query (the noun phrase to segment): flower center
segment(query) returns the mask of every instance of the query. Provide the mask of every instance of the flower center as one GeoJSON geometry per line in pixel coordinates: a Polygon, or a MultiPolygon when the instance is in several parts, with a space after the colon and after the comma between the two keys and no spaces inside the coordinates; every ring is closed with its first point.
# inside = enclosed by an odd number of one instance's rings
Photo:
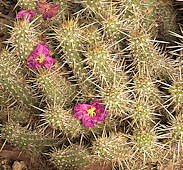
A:
{"type": "Polygon", "coordinates": [[[40,57],[36,59],[39,63],[43,63],[45,61],[46,57],[43,55],[41,56],[40,57]]]}
{"type": "Polygon", "coordinates": [[[91,109],[86,110],[89,116],[93,117],[95,115],[96,117],[96,113],[94,111],[97,109],[94,107],[89,108],[91,109]]]}
{"type": "Polygon", "coordinates": [[[52,8],[49,7],[48,6],[45,10],[45,12],[47,12],[52,8]]]}

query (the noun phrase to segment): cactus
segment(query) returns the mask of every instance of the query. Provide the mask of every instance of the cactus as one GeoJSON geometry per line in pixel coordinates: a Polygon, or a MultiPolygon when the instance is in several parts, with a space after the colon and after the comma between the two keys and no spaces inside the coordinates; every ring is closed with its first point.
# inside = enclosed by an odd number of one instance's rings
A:
{"type": "Polygon", "coordinates": [[[183,97],[182,99],[183,95],[182,89],[183,87],[183,82],[181,80],[179,81],[180,80],[173,82],[173,85],[169,87],[169,91],[171,96],[170,97],[172,103],[173,101],[174,106],[174,110],[172,112],[175,110],[181,113],[182,113],[182,107],[183,97]]]}
{"type": "Polygon", "coordinates": [[[18,1],[17,5],[21,7],[22,9],[26,9],[35,10],[36,8],[36,1],[34,0],[18,0],[18,1]]]}
{"type": "Polygon", "coordinates": [[[14,146],[19,148],[19,149],[34,153],[41,153],[46,146],[50,146],[53,142],[54,140],[50,138],[44,136],[44,135],[37,131],[36,130],[34,131],[29,130],[27,127],[22,127],[18,124],[14,122],[10,122],[8,123],[2,127],[1,131],[1,135],[3,139],[5,139],[14,146]]]}
{"type": "Polygon", "coordinates": [[[68,81],[67,81],[65,77],[63,77],[59,71],[53,72],[55,73],[50,73],[49,71],[42,69],[42,71],[41,69],[37,75],[37,79],[36,77],[35,82],[36,80],[35,84],[39,86],[44,94],[46,98],[47,103],[51,104],[65,105],[65,106],[72,103],[72,100],[76,97],[78,92],[77,91],[76,86],[74,86],[68,81]]]}
{"type": "MultiPolygon", "coordinates": [[[[69,20],[62,24],[59,28],[55,30],[56,34],[55,35],[55,39],[57,39],[59,43],[59,46],[57,47],[62,47],[65,54],[65,58],[67,62],[69,65],[73,70],[74,75],[78,80],[79,85],[82,90],[83,95],[87,96],[88,92],[91,93],[94,91],[94,86],[91,82],[89,78],[88,69],[87,71],[86,67],[83,62],[82,50],[81,41],[80,39],[81,35],[79,28],[77,26],[77,22],[72,21],[74,20],[69,20]]],[[[91,96],[90,93],[89,96],[91,96]]]]}
{"type": "Polygon", "coordinates": [[[125,134],[119,133],[115,134],[110,134],[109,138],[108,136],[107,138],[106,136],[98,138],[97,140],[93,142],[93,152],[96,158],[101,159],[107,161],[109,160],[115,162],[119,163],[119,164],[125,160],[128,160],[131,153],[131,149],[127,141],[128,141],[128,137],[125,134]]]}
{"type": "Polygon", "coordinates": [[[106,105],[106,107],[113,116],[118,116],[122,118],[128,116],[128,110],[132,101],[131,100],[130,93],[130,89],[128,89],[128,82],[124,83],[116,82],[114,81],[112,85],[104,88],[102,89],[100,89],[100,93],[99,96],[101,99],[106,105]]]}
{"type": "Polygon", "coordinates": [[[69,168],[74,169],[80,169],[88,166],[92,164],[92,156],[90,155],[89,154],[87,150],[80,146],[75,144],[71,144],[70,146],[66,148],[53,150],[52,154],[51,152],[50,155],[51,159],[50,161],[59,169],[64,169],[64,170],[69,168]]]}
{"type": "Polygon", "coordinates": [[[9,120],[13,120],[11,121],[23,124],[26,124],[29,119],[31,114],[30,114],[29,110],[27,110],[20,105],[21,106],[16,106],[8,108],[6,108],[2,109],[1,113],[1,117],[0,118],[2,121],[2,122],[6,123],[7,119],[9,120]]]}
{"type": "Polygon", "coordinates": [[[2,85],[0,88],[0,108],[6,108],[7,106],[12,105],[15,101],[11,95],[7,93],[4,87],[2,85]]]}
{"type": "Polygon", "coordinates": [[[2,49],[0,53],[0,119],[2,140],[22,151],[33,155],[37,155],[46,161],[45,167],[49,170],[49,165],[59,169],[107,169],[106,165],[110,165],[109,169],[151,169],[154,164],[159,169],[159,165],[171,169],[181,169],[182,121],[182,83],[182,35],[178,34],[177,25],[174,24],[175,14],[170,0],[92,0],[63,0],[41,1],[29,0],[18,0],[17,4],[21,9],[15,8],[17,15],[13,25],[10,29],[6,48],[2,49]],[[170,51],[158,40],[170,41],[173,36],[180,39],[175,46],[169,47],[170,51]],[[172,163],[172,168],[166,167],[168,162],[172,163]],[[104,167],[96,167],[100,165],[104,167]]]}
{"type": "Polygon", "coordinates": [[[182,147],[183,136],[182,135],[183,131],[183,127],[182,114],[178,114],[180,115],[177,115],[177,117],[173,117],[169,123],[169,127],[168,125],[167,130],[166,137],[171,140],[167,141],[169,148],[169,152],[172,154],[168,155],[172,158],[173,162],[175,162],[175,166],[177,164],[181,164],[182,159],[181,157],[182,151],[181,147],[182,147]]]}
{"type": "Polygon", "coordinates": [[[152,162],[155,160],[157,160],[162,163],[163,157],[164,159],[163,150],[166,148],[164,148],[162,143],[158,142],[158,139],[161,137],[157,134],[156,125],[155,127],[151,126],[146,127],[148,128],[145,127],[138,129],[135,130],[133,136],[131,136],[132,152],[133,152],[131,155],[131,159],[135,159],[138,158],[144,165],[148,162],[152,162]],[[160,159],[161,157],[162,159],[160,159]]]}
{"type": "Polygon", "coordinates": [[[87,59],[87,63],[92,70],[95,78],[96,76],[98,80],[101,84],[102,87],[108,86],[112,85],[115,78],[118,83],[120,81],[121,75],[123,75],[122,71],[118,67],[119,64],[117,62],[119,61],[115,60],[115,57],[111,55],[110,56],[110,52],[107,48],[104,42],[100,42],[96,44],[95,45],[95,46],[91,48],[89,48],[85,54],[83,55],[85,55],[87,59]]]}
{"type": "Polygon", "coordinates": [[[11,37],[9,41],[11,42],[13,47],[15,48],[15,52],[17,56],[21,59],[21,61],[25,64],[27,63],[26,60],[29,56],[38,42],[39,42],[38,35],[39,35],[37,31],[36,31],[34,27],[36,27],[31,23],[27,22],[24,20],[25,21],[20,21],[16,22],[12,30],[11,31],[11,37]]]}
{"type": "Polygon", "coordinates": [[[158,15],[157,21],[159,29],[159,37],[163,40],[169,42],[173,39],[175,40],[176,38],[170,34],[170,30],[172,32],[178,32],[178,27],[176,23],[176,17],[177,13],[175,11],[173,7],[173,2],[170,0],[160,0],[159,3],[157,10],[157,17],[158,15]]]}
{"type": "Polygon", "coordinates": [[[129,43],[131,50],[131,54],[133,58],[133,63],[136,67],[139,72],[144,72],[148,75],[152,76],[153,77],[158,77],[165,78],[169,76],[169,73],[173,68],[171,59],[167,57],[167,56],[160,52],[160,49],[156,48],[155,44],[151,40],[151,36],[145,32],[134,32],[129,40],[130,44],[129,43]]]}
{"type": "Polygon", "coordinates": [[[77,137],[83,134],[85,129],[83,129],[83,128],[78,120],[73,117],[72,116],[71,111],[67,110],[64,110],[61,105],[54,105],[47,108],[47,110],[42,114],[43,120],[44,120],[49,124],[50,124],[53,129],[57,129],[59,130],[65,135],[71,138],[76,137],[77,137]]]}
{"type": "Polygon", "coordinates": [[[12,54],[7,50],[3,50],[0,55],[0,63],[1,61],[0,70],[0,74],[1,80],[0,78],[0,83],[8,94],[10,93],[11,95],[17,102],[27,106],[30,108],[36,101],[35,93],[31,86],[28,84],[27,84],[25,79],[23,78],[25,77],[22,70],[21,70],[19,62],[17,60],[13,54],[12,54]]]}
{"type": "Polygon", "coordinates": [[[140,128],[150,126],[152,126],[152,124],[155,124],[155,119],[157,119],[156,116],[160,115],[157,113],[155,113],[156,105],[151,104],[151,106],[148,102],[148,100],[143,101],[145,100],[141,98],[138,99],[138,100],[133,103],[132,104],[130,112],[129,110],[130,114],[130,117],[133,119],[131,124],[132,124],[133,127],[137,127],[140,128]]]}

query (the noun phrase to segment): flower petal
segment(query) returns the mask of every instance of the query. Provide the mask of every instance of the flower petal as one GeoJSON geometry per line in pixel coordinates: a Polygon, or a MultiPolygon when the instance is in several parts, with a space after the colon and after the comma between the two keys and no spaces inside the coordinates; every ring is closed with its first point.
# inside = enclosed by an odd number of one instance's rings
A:
{"type": "Polygon", "coordinates": [[[48,19],[46,18],[52,18],[52,17],[57,15],[58,11],[59,7],[60,9],[60,4],[58,5],[56,5],[44,2],[36,2],[38,7],[37,13],[40,14],[42,14],[45,21],[46,20],[48,19]]]}
{"type": "Polygon", "coordinates": [[[27,20],[30,22],[32,16],[36,14],[36,12],[35,11],[31,11],[27,9],[25,10],[23,10],[19,12],[18,13],[16,17],[18,19],[26,17],[26,21],[27,20]]]}
{"type": "Polygon", "coordinates": [[[49,71],[50,69],[50,67],[54,65],[56,63],[56,59],[53,59],[49,54],[49,47],[46,45],[41,43],[39,44],[38,44],[34,50],[33,50],[31,54],[27,59],[28,65],[29,63],[28,67],[32,69],[43,67],[46,67],[49,71]],[[41,60],[41,63],[39,59],[43,56],[44,56],[43,60],[41,60]]]}
{"type": "Polygon", "coordinates": [[[93,124],[97,121],[91,119],[91,117],[87,115],[84,115],[82,119],[82,124],[83,124],[85,128],[91,127],[93,128],[96,126],[93,124]]]}

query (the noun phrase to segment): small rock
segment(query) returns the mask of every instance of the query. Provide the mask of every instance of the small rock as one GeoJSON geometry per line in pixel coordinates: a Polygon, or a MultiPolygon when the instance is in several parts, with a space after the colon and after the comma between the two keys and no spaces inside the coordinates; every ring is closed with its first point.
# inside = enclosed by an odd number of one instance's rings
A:
{"type": "Polygon", "coordinates": [[[10,164],[9,160],[3,159],[5,160],[1,160],[0,163],[0,169],[3,170],[11,170],[11,168],[9,164],[10,164]]]}
{"type": "Polygon", "coordinates": [[[16,161],[13,163],[12,170],[28,170],[28,169],[24,162],[23,161],[17,162],[19,161],[16,161]]]}

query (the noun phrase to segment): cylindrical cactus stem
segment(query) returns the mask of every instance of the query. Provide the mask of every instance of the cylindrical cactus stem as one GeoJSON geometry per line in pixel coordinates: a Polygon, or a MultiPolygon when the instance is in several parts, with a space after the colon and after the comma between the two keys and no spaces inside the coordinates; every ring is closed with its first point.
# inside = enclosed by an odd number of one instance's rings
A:
{"type": "Polygon", "coordinates": [[[125,38],[124,34],[125,34],[122,29],[122,25],[123,25],[122,21],[117,17],[119,16],[110,16],[106,18],[102,23],[103,28],[104,32],[104,34],[106,37],[106,41],[110,42],[112,45],[116,43],[118,44],[118,41],[121,45],[123,43],[119,42],[121,41],[125,38]]]}
{"type": "Polygon", "coordinates": [[[105,1],[107,0],[88,0],[80,2],[81,0],[76,0],[81,3],[81,6],[82,4],[83,8],[87,9],[87,13],[88,11],[92,16],[98,18],[96,19],[101,18],[102,14],[105,12],[104,7],[106,2],[105,1]]]}
{"type": "Polygon", "coordinates": [[[70,10],[73,10],[71,9],[70,8],[70,3],[72,4],[73,2],[69,0],[61,0],[63,1],[57,0],[53,0],[53,3],[56,5],[60,5],[59,9],[58,10],[58,14],[57,14],[55,19],[54,20],[55,23],[60,24],[61,21],[59,21],[68,17],[70,13],[70,10]]]}
{"type": "Polygon", "coordinates": [[[10,43],[12,43],[12,45],[15,49],[15,51],[16,55],[20,58],[23,63],[25,64],[27,63],[26,60],[30,55],[33,50],[38,43],[39,41],[38,35],[39,35],[37,30],[35,30],[35,27],[30,23],[24,20],[25,21],[20,21],[16,22],[12,30],[11,31],[10,43]]]}
{"type": "Polygon", "coordinates": [[[81,44],[81,30],[78,28],[77,23],[76,21],[70,20],[68,21],[66,21],[57,29],[54,31],[56,32],[55,37],[58,41],[59,43],[59,47],[62,47],[63,51],[65,54],[64,56],[67,62],[72,69],[74,75],[78,81],[79,87],[81,88],[83,95],[88,96],[92,96],[88,93],[95,93],[95,88],[89,77],[90,75],[87,70],[85,65],[83,61],[82,49],[81,44]]]}
{"type": "Polygon", "coordinates": [[[13,122],[17,122],[23,124],[24,124],[29,121],[30,115],[30,111],[25,108],[20,105],[17,105],[9,108],[5,108],[0,111],[0,119],[3,123],[3,124],[8,120],[12,120],[13,122]]]}
{"type": "Polygon", "coordinates": [[[182,160],[182,153],[183,137],[183,115],[181,114],[180,114],[176,116],[178,117],[172,117],[171,121],[169,123],[168,127],[166,127],[167,134],[166,135],[167,138],[166,141],[168,145],[169,149],[169,155],[172,160],[175,164],[181,164],[182,160]]]}
{"type": "Polygon", "coordinates": [[[88,151],[83,147],[75,144],[71,144],[70,146],[60,149],[54,149],[52,153],[50,153],[50,162],[54,164],[59,170],[76,169],[82,169],[86,167],[87,167],[93,163],[93,159],[92,155],[90,155],[88,151]]]}
{"type": "Polygon", "coordinates": [[[45,69],[43,70],[44,69],[40,70],[36,77],[36,83],[41,89],[44,94],[46,102],[50,104],[57,104],[65,106],[63,107],[65,108],[72,103],[73,99],[77,96],[77,90],[76,86],[72,85],[61,73],[60,71],[51,72],[45,69]]]}
{"type": "Polygon", "coordinates": [[[155,37],[156,37],[158,33],[157,30],[157,20],[156,22],[157,16],[156,10],[157,8],[157,0],[146,0],[148,1],[140,0],[139,1],[133,0],[123,0],[121,3],[121,7],[124,11],[123,18],[128,24],[131,28],[129,31],[130,32],[135,29],[139,31],[139,30],[143,29],[147,31],[151,32],[152,36],[155,37]]]}
{"type": "MultiPolygon", "coordinates": [[[[104,34],[104,39],[111,44],[116,47],[120,47],[118,46],[114,45],[117,44],[121,41],[122,41],[125,36],[124,35],[125,33],[123,32],[124,26],[124,22],[122,18],[122,13],[121,8],[117,7],[119,6],[115,4],[117,2],[113,2],[109,0],[101,1],[96,0],[95,2],[93,1],[82,2],[82,5],[87,7],[86,8],[91,12],[95,13],[95,17],[99,20],[96,21],[101,25],[102,29],[101,30],[104,34]]],[[[127,29],[127,25],[125,25],[125,29],[127,29]]]]}
{"type": "Polygon", "coordinates": [[[172,77],[173,79],[171,80],[173,80],[171,85],[169,84],[165,84],[170,94],[166,96],[167,100],[165,102],[166,105],[168,106],[172,105],[173,106],[173,110],[171,112],[177,111],[177,113],[182,114],[183,112],[183,81],[181,77],[183,77],[181,76],[179,77],[172,77]]]}
{"type": "Polygon", "coordinates": [[[130,91],[131,91],[128,86],[129,86],[129,82],[124,83],[123,80],[119,81],[115,81],[115,79],[112,85],[100,89],[99,94],[99,96],[98,96],[106,106],[106,109],[110,112],[108,113],[114,116],[118,116],[122,118],[128,116],[128,111],[130,107],[131,102],[131,96],[130,91]]]}
{"type": "Polygon", "coordinates": [[[129,158],[131,154],[131,149],[129,144],[128,143],[128,136],[122,133],[117,133],[115,134],[113,133],[108,136],[110,137],[100,137],[95,140],[97,141],[93,141],[93,144],[92,151],[97,159],[100,160],[100,159],[106,161],[111,161],[114,163],[118,163],[118,165],[122,164],[123,161],[127,161],[129,158]]]}
{"type": "Polygon", "coordinates": [[[4,108],[6,108],[11,105],[13,105],[13,104],[15,101],[11,95],[12,94],[7,93],[6,88],[2,86],[0,88],[0,110],[4,108]]]}
{"type": "Polygon", "coordinates": [[[129,110],[129,114],[132,119],[131,125],[132,125],[135,130],[135,126],[136,127],[140,129],[144,127],[152,126],[156,124],[156,121],[157,117],[155,116],[161,116],[157,113],[156,112],[156,107],[159,107],[150,103],[149,103],[148,99],[145,99],[140,97],[138,98],[137,98],[132,102],[131,107],[129,110]]]}
{"type": "Polygon", "coordinates": [[[134,91],[132,92],[135,94],[136,98],[142,98],[150,104],[154,104],[158,107],[159,106],[161,106],[162,100],[161,102],[161,97],[162,95],[158,88],[157,82],[158,81],[146,73],[145,72],[143,73],[138,72],[137,74],[133,76],[134,87],[133,88],[134,91]]]}
{"type": "Polygon", "coordinates": [[[12,121],[10,121],[10,122],[3,126],[1,130],[1,133],[2,139],[5,139],[14,146],[22,150],[25,150],[34,154],[37,153],[41,153],[45,148],[46,147],[52,145],[54,139],[52,139],[48,137],[46,137],[38,131],[34,130],[34,131],[29,130],[27,127],[22,127],[18,124],[12,121]]]}
{"type": "Polygon", "coordinates": [[[87,0],[85,1],[77,0],[75,1],[81,3],[82,7],[87,11],[86,15],[88,15],[88,13],[94,18],[95,18],[100,22],[107,16],[112,13],[117,13],[120,8],[115,8],[120,5],[119,4],[120,2],[108,0],[87,0]]]}
{"type": "Polygon", "coordinates": [[[178,25],[176,21],[176,11],[173,6],[173,1],[171,0],[159,0],[157,3],[157,20],[159,33],[158,38],[160,38],[165,41],[169,42],[173,40],[176,40],[176,38],[171,35],[170,32],[178,32],[178,25]]]}
{"type": "Polygon", "coordinates": [[[93,48],[102,41],[103,38],[102,37],[101,30],[100,32],[99,27],[97,23],[96,25],[94,21],[90,21],[94,23],[93,24],[89,24],[87,21],[87,23],[84,27],[86,28],[83,29],[82,36],[85,37],[86,45],[87,48],[93,48]]]}
{"type": "Polygon", "coordinates": [[[144,72],[155,78],[155,77],[159,77],[164,78],[169,76],[169,72],[171,72],[173,67],[172,66],[171,58],[170,60],[166,55],[162,53],[155,43],[151,40],[151,38],[150,34],[149,34],[144,31],[140,32],[136,32],[132,33],[130,38],[129,41],[129,46],[131,51],[131,55],[133,59],[133,65],[135,65],[137,70],[140,72],[144,72]]]}
{"type": "Polygon", "coordinates": [[[24,78],[23,70],[20,68],[20,64],[19,63],[13,54],[9,54],[11,53],[7,50],[3,50],[0,54],[0,64],[1,62],[0,69],[0,85],[4,87],[7,93],[10,93],[17,102],[23,104],[24,106],[31,107],[31,105],[35,104],[37,100],[35,93],[32,87],[28,84],[24,78]]]}
{"type": "Polygon", "coordinates": [[[96,135],[104,133],[107,131],[114,131],[116,128],[116,124],[114,120],[108,116],[104,122],[98,122],[95,128],[90,128],[92,127],[86,128],[82,125],[81,121],[72,116],[72,110],[65,110],[62,105],[50,105],[41,115],[43,121],[45,122],[51,127],[56,130],[62,131],[61,132],[62,134],[72,139],[72,138],[76,138],[81,136],[82,135],[88,136],[94,133],[96,135]]]}
{"type": "Polygon", "coordinates": [[[18,1],[17,5],[21,7],[23,9],[36,10],[37,4],[36,6],[36,1],[34,0],[18,0],[18,1]]]}
{"type": "Polygon", "coordinates": [[[111,83],[112,85],[115,78],[117,82],[118,81],[119,81],[121,74],[122,74],[120,68],[116,68],[118,64],[117,65],[117,60],[115,60],[115,57],[111,55],[109,50],[107,50],[107,48],[103,41],[88,49],[86,53],[84,53],[87,59],[86,58],[87,63],[92,70],[94,77],[100,81],[98,82],[101,82],[102,87],[109,86],[111,83]]]}
{"type": "Polygon", "coordinates": [[[42,115],[41,115],[43,120],[49,124],[53,129],[59,130],[66,136],[71,138],[76,137],[78,137],[83,134],[85,129],[84,128],[81,124],[81,122],[72,116],[72,114],[71,110],[64,110],[62,105],[58,105],[52,105],[48,107],[42,115]]]}
{"type": "Polygon", "coordinates": [[[136,159],[138,158],[140,162],[144,165],[148,162],[153,162],[154,160],[158,160],[160,163],[163,159],[164,155],[162,154],[165,148],[164,148],[162,143],[159,142],[160,136],[159,136],[155,126],[151,127],[150,126],[146,127],[141,127],[141,129],[138,128],[134,130],[134,132],[132,136],[130,137],[131,141],[132,142],[130,142],[133,149],[132,150],[131,159],[135,159],[138,162],[136,159]]]}

